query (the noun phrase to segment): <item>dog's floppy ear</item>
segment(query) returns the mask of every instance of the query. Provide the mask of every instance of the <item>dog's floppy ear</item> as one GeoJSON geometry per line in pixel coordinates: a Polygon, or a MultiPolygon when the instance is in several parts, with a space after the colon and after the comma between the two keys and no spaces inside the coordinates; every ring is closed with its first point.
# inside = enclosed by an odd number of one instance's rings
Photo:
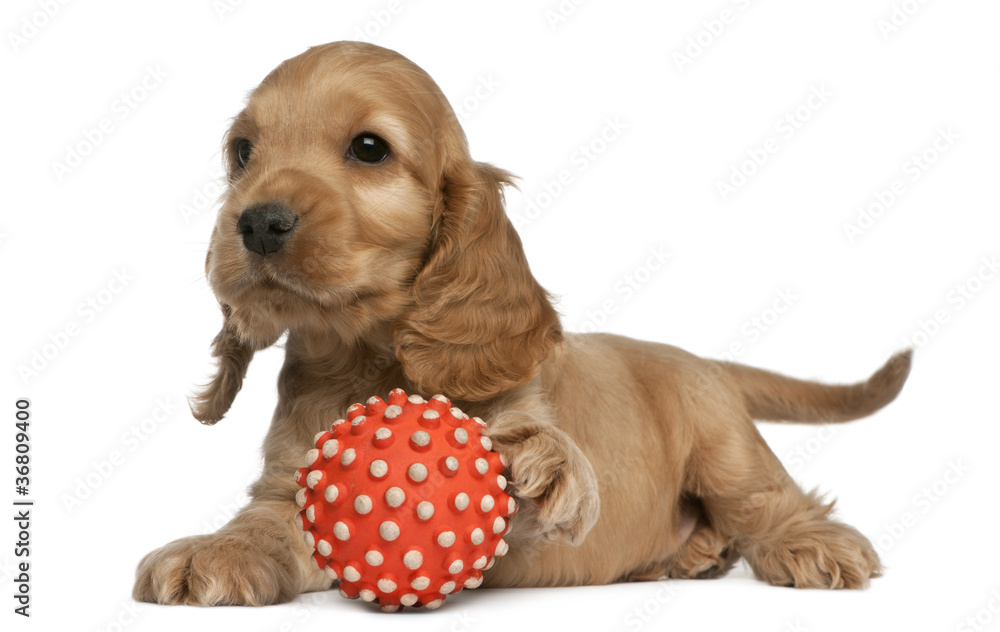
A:
{"type": "Polygon", "coordinates": [[[540,364],[562,340],[562,329],[548,294],[532,276],[520,240],[504,210],[502,187],[511,183],[511,174],[489,165],[465,160],[450,163],[444,170],[442,192],[437,207],[430,254],[413,284],[414,307],[402,316],[394,332],[395,347],[406,377],[427,394],[442,393],[451,398],[480,401],[529,381],[538,373],[540,364]]]}
{"type": "Polygon", "coordinates": [[[203,386],[200,393],[189,398],[189,405],[194,417],[202,423],[211,425],[221,420],[232,404],[242,385],[248,366],[256,351],[271,344],[254,345],[242,339],[238,334],[231,318],[231,308],[227,305],[221,304],[224,317],[223,327],[212,342],[212,356],[218,359],[216,371],[209,383],[203,386]]]}

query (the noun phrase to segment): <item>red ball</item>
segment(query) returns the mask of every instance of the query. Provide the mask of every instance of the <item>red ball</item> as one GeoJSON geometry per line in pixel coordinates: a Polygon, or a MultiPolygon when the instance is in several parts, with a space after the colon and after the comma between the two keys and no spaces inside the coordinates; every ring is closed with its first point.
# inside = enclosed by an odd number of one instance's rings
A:
{"type": "Polygon", "coordinates": [[[314,548],[313,561],[333,579],[340,579],[340,593],[346,597],[378,602],[386,612],[398,610],[402,605],[438,608],[449,594],[481,585],[482,575],[508,547],[502,536],[509,530],[509,517],[516,509],[516,502],[505,491],[504,463],[484,433],[485,423],[478,418],[470,418],[439,394],[428,401],[395,388],[389,395],[388,403],[377,397],[348,408],[348,419],[335,421],[329,431],[316,434],[315,447],[306,455],[306,466],[296,472],[295,481],[302,487],[295,497],[302,510],[295,516],[307,543],[314,548]]]}

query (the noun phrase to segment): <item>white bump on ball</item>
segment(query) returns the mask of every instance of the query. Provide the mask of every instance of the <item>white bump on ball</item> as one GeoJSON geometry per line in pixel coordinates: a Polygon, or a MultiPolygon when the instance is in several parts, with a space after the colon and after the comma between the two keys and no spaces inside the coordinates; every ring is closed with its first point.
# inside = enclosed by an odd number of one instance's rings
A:
{"type": "Polygon", "coordinates": [[[361,576],[358,570],[349,565],[344,567],[344,579],[350,582],[355,582],[360,580],[361,576]]]}
{"type": "Polygon", "coordinates": [[[402,408],[397,405],[392,405],[387,407],[383,414],[385,419],[393,419],[397,417],[402,412],[402,408]]]}
{"type": "Polygon", "coordinates": [[[470,535],[471,542],[476,545],[480,544],[484,541],[485,535],[481,528],[475,528],[470,535]]]}
{"type": "Polygon", "coordinates": [[[355,460],[356,453],[354,448],[347,448],[341,456],[341,462],[343,466],[349,465],[355,460]]]}
{"type": "Polygon", "coordinates": [[[307,519],[311,522],[315,522],[315,504],[309,506],[306,510],[306,515],[307,519]]]}
{"type": "Polygon", "coordinates": [[[355,510],[360,514],[367,514],[372,511],[373,505],[371,498],[366,495],[362,494],[355,497],[354,506],[355,510]]]}
{"type": "Polygon", "coordinates": [[[338,580],[340,578],[332,566],[328,564],[324,569],[324,571],[329,579],[334,580],[338,580]]]}
{"type": "Polygon", "coordinates": [[[426,402],[421,396],[417,394],[413,394],[408,397],[408,402],[415,404],[422,404],[426,402]]]}
{"type": "Polygon", "coordinates": [[[455,560],[449,565],[448,570],[449,573],[454,574],[461,572],[464,567],[464,563],[460,560],[455,560]]]}
{"type": "Polygon", "coordinates": [[[473,589],[477,588],[482,584],[483,580],[482,576],[477,577],[470,577],[465,580],[464,586],[469,589],[473,589]]]}
{"type": "Polygon", "coordinates": [[[480,507],[483,512],[487,512],[493,509],[495,502],[493,497],[489,495],[484,495],[481,500],[480,507]]]}
{"type": "Polygon", "coordinates": [[[306,453],[304,465],[307,467],[313,465],[316,461],[320,453],[318,449],[313,448],[306,453]]]}
{"type": "Polygon", "coordinates": [[[359,592],[359,596],[362,600],[367,602],[371,602],[375,600],[377,596],[375,592],[369,589],[361,589],[359,592]]]}
{"type": "Polygon", "coordinates": [[[302,515],[301,513],[296,513],[294,520],[296,527],[301,530],[305,528],[302,515]]]}
{"type": "Polygon", "coordinates": [[[486,459],[481,458],[477,458],[475,462],[475,466],[477,471],[480,475],[485,475],[488,471],[489,465],[486,459]]]}
{"type": "Polygon", "coordinates": [[[489,560],[489,561],[485,567],[484,566],[483,571],[491,569],[494,566],[496,562],[496,558],[492,556],[489,560]]]}
{"type": "Polygon", "coordinates": [[[352,597],[342,588],[340,588],[339,591],[340,595],[344,598],[349,599],[354,599],[357,597],[352,597]]]}
{"type": "Polygon", "coordinates": [[[422,520],[428,520],[434,515],[435,509],[432,503],[428,501],[421,501],[417,506],[417,513],[418,517],[422,520]]]}
{"type": "Polygon", "coordinates": [[[360,415],[358,416],[353,418],[351,422],[352,426],[357,426],[365,422],[366,420],[366,416],[364,415],[360,415]]]}
{"type": "Polygon", "coordinates": [[[366,402],[367,405],[372,405],[377,403],[381,401],[379,397],[375,396],[371,396],[366,402]]]}
{"type": "Polygon", "coordinates": [[[410,585],[413,589],[418,590],[425,590],[429,585],[430,581],[428,577],[424,576],[419,576],[411,581],[410,585]]]}
{"type": "Polygon", "coordinates": [[[304,487],[296,491],[296,502],[300,508],[304,506],[307,501],[307,497],[306,495],[308,490],[304,487]]]}
{"type": "Polygon", "coordinates": [[[380,552],[373,550],[369,550],[365,555],[365,559],[368,564],[372,566],[380,566],[384,561],[384,557],[380,552]]]}
{"type": "Polygon", "coordinates": [[[469,498],[467,494],[462,492],[457,494],[454,502],[455,508],[461,511],[464,510],[468,507],[469,503],[469,498]]]}
{"type": "Polygon", "coordinates": [[[393,604],[384,604],[380,606],[381,611],[388,613],[392,613],[400,611],[400,606],[393,604]]]}
{"type": "Polygon", "coordinates": [[[415,432],[411,436],[411,441],[416,445],[422,447],[427,446],[430,442],[430,435],[426,431],[420,430],[415,432]]]}
{"type": "Polygon", "coordinates": [[[397,584],[393,581],[389,579],[384,578],[377,580],[377,586],[379,590],[383,593],[388,594],[394,592],[397,588],[397,584]]]}
{"type": "Polygon", "coordinates": [[[332,423],[331,426],[331,431],[337,426],[342,424],[346,422],[346,420],[344,419],[338,419],[332,423]]]}
{"type": "Polygon", "coordinates": [[[487,561],[487,556],[484,555],[479,558],[473,563],[473,568],[479,570],[483,569],[486,565],[488,560],[487,561]]]}
{"type": "Polygon", "coordinates": [[[422,418],[427,419],[438,419],[440,416],[438,412],[432,409],[428,409],[422,414],[422,418]]]}
{"type": "Polygon", "coordinates": [[[416,570],[423,564],[423,556],[418,550],[410,550],[404,555],[403,560],[405,566],[411,570],[416,570]]]}
{"type": "Polygon", "coordinates": [[[324,497],[327,501],[332,503],[338,498],[339,494],[339,488],[335,485],[330,485],[324,489],[324,497]]]}
{"type": "Polygon", "coordinates": [[[501,556],[507,553],[509,548],[505,540],[500,539],[496,547],[495,552],[495,556],[501,556]]]}
{"type": "Polygon", "coordinates": [[[458,419],[468,419],[467,415],[457,407],[453,407],[449,410],[454,418],[458,419]]]}
{"type": "Polygon", "coordinates": [[[422,463],[413,463],[408,470],[408,475],[411,480],[418,483],[424,481],[427,476],[427,469],[422,463]]]}
{"type": "Polygon", "coordinates": [[[508,514],[512,514],[516,511],[517,505],[515,499],[512,497],[508,497],[508,514]]]}
{"type": "Polygon", "coordinates": [[[468,435],[467,431],[463,428],[456,428],[453,433],[454,438],[457,442],[461,444],[465,444],[468,439],[468,435]]]}
{"type": "Polygon", "coordinates": [[[434,610],[435,609],[440,608],[443,603],[443,599],[436,599],[424,605],[424,607],[430,610],[434,610]]]}
{"type": "MultiPolygon", "coordinates": [[[[440,594],[448,594],[452,593],[455,589],[456,585],[454,581],[448,581],[443,583],[439,589],[440,594]]],[[[459,564],[459,571],[449,571],[454,573],[461,571],[461,561],[456,561],[449,569],[449,570],[455,566],[455,564],[459,564]]]]}
{"type": "Polygon", "coordinates": [[[498,475],[496,480],[498,485],[501,490],[505,490],[507,485],[507,479],[502,475],[498,475]]]}
{"type": "Polygon", "coordinates": [[[452,546],[456,539],[454,532],[449,531],[445,531],[438,535],[437,539],[437,543],[441,546],[446,548],[452,546]]]}
{"type": "Polygon", "coordinates": [[[315,539],[313,535],[310,531],[305,531],[303,535],[304,542],[311,548],[315,546],[315,539]]]}
{"type": "Polygon", "coordinates": [[[382,478],[388,474],[388,465],[385,460],[377,459],[370,464],[369,472],[377,478],[382,478]]]}
{"type": "Polygon", "coordinates": [[[339,450],[339,442],[335,439],[330,439],[323,444],[322,451],[324,457],[328,459],[332,458],[339,450]]]}
{"type": "MultiPolygon", "coordinates": [[[[339,540],[344,541],[348,540],[350,537],[350,531],[348,526],[342,521],[339,521],[334,524],[334,534],[339,540]]],[[[345,577],[346,575],[346,569],[345,571],[345,577]]]]}
{"type": "Polygon", "coordinates": [[[503,532],[506,527],[505,520],[501,517],[497,517],[493,524],[493,532],[496,534],[503,532]]]}
{"type": "Polygon", "coordinates": [[[473,420],[481,426],[486,428],[487,424],[479,417],[474,417],[473,420]]]}
{"type": "Polygon", "coordinates": [[[398,507],[402,505],[405,500],[405,493],[400,487],[390,487],[385,494],[385,498],[388,505],[392,507],[398,507]]]}
{"type": "Polygon", "coordinates": [[[418,600],[418,596],[413,593],[408,593],[400,596],[400,603],[404,606],[413,606],[418,600]]]}
{"type": "Polygon", "coordinates": [[[400,528],[395,522],[389,521],[385,521],[380,524],[379,533],[382,538],[387,541],[392,541],[398,538],[400,534],[400,528]]]}
{"type": "Polygon", "coordinates": [[[324,473],[322,470],[314,470],[309,473],[306,478],[306,482],[309,488],[314,488],[316,484],[320,481],[324,473]]]}
{"type": "Polygon", "coordinates": [[[449,400],[446,397],[441,394],[437,394],[432,397],[432,399],[446,403],[446,404],[450,404],[449,400]]]}
{"type": "Polygon", "coordinates": [[[380,440],[388,440],[392,435],[392,431],[388,428],[383,427],[376,430],[374,437],[380,440]]]}
{"type": "Polygon", "coordinates": [[[312,565],[315,569],[319,570],[319,564],[315,557],[316,556],[310,556],[310,560],[312,564],[312,565]]]}
{"type": "Polygon", "coordinates": [[[331,543],[324,539],[320,539],[317,544],[316,548],[319,553],[324,557],[329,556],[332,552],[332,547],[331,543]]]}
{"type": "Polygon", "coordinates": [[[458,459],[453,456],[448,456],[445,461],[445,465],[447,469],[453,472],[457,471],[459,467],[459,463],[458,459]]]}
{"type": "Polygon", "coordinates": [[[505,467],[509,465],[509,460],[503,453],[499,454],[499,459],[501,463],[505,467]]]}
{"type": "Polygon", "coordinates": [[[490,451],[492,450],[492,441],[487,436],[483,436],[479,439],[481,444],[485,450],[490,451]]]}

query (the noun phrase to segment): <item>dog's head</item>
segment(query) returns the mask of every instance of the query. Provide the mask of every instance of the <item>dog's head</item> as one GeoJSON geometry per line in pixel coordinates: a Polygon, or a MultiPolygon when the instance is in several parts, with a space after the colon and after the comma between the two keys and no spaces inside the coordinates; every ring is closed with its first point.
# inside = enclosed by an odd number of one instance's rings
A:
{"type": "Polygon", "coordinates": [[[209,281],[223,308],[225,323],[214,344],[220,372],[191,406],[198,419],[214,423],[229,409],[254,351],[272,344],[286,331],[331,333],[350,343],[387,330],[407,378],[425,392],[440,392],[457,399],[482,400],[530,380],[561,337],[557,315],[527,266],[519,239],[503,210],[502,188],[511,181],[508,173],[471,159],[464,133],[441,90],[425,72],[404,57],[374,45],[342,41],[314,48],[279,65],[254,91],[226,136],[224,150],[229,183],[211,240],[206,265],[209,281]]]}

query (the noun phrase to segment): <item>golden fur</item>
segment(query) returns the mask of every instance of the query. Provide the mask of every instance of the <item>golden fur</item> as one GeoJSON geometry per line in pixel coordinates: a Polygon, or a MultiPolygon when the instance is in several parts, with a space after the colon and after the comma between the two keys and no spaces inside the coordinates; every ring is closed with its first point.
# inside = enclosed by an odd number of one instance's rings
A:
{"type": "Polygon", "coordinates": [[[216,534],[181,539],[149,554],[139,565],[133,596],[142,601],[201,605],[277,603],[332,585],[314,566],[293,521],[297,486],[292,475],[314,436],[352,403],[397,387],[427,395],[442,392],[468,413],[486,418],[494,443],[509,460],[509,479],[522,503],[509,536],[510,550],[485,577],[491,586],[554,586],[675,577],[704,578],[722,575],[742,556],[764,582],[797,587],[860,588],[881,571],[876,553],[862,533],[830,518],[831,506],[798,488],[757,432],[752,419],[838,422],[869,414],[895,398],[909,373],[910,353],[896,355],[866,383],[828,387],[751,368],[698,358],[674,347],[613,336],[564,334],[548,296],[529,271],[518,236],[504,213],[502,189],[510,180],[508,173],[471,159],[464,134],[440,89],[421,69],[394,52],[371,45],[343,42],[317,47],[283,63],[264,79],[235,120],[225,142],[230,183],[210,242],[207,276],[222,306],[224,324],[214,343],[218,372],[191,406],[196,418],[214,424],[228,411],[254,354],[287,332],[286,359],[278,381],[279,401],[264,446],[265,464],[249,505],[216,534]],[[276,201],[295,212],[297,225],[280,251],[262,255],[245,248],[236,225],[245,208],[276,201]],[[379,164],[362,163],[347,156],[352,139],[363,131],[386,139],[390,154],[379,164]],[[238,139],[253,142],[248,164],[240,166],[238,139]]]}

